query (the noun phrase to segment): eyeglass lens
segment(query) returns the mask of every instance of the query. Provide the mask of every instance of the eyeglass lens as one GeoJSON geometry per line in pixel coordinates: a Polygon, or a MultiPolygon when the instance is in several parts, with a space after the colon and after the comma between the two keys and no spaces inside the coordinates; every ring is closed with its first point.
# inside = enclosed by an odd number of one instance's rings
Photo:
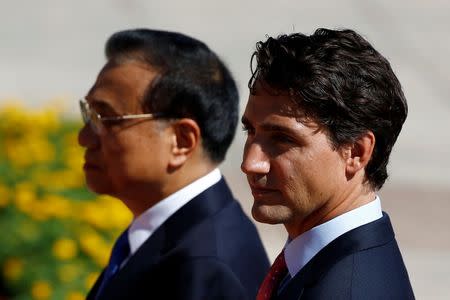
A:
{"type": "Polygon", "coordinates": [[[82,118],[85,124],[89,124],[94,131],[98,133],[99,127],[99,125],[100,121],[96,112],[92,110],[89,106],[89,104],[83,101],[80,101],[80,108],[82,116],[82,118]]]}

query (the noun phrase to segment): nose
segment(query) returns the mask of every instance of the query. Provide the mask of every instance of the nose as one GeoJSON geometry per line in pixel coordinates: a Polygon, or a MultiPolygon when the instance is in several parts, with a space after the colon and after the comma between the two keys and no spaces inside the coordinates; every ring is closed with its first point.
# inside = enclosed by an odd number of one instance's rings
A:
{"type": "Polygon", "coordinates": [[[80,130],[78,134],[78,141],[79,145],[85,148],[93,149],[97,148],[100,144],[98,135],[93,131],[91,126],[89,124],[85,124],[80,130]]]}
{"type": "Polygon", "coordinates": [[[243,160],[241,164],[241,170],[247,175],[260,175],[267,174],[270,169],[270,162],[268,157],[262,148],[261,144],[251,141],[247,140],[246,144],[245,144],[243,156],[243,160]]]}

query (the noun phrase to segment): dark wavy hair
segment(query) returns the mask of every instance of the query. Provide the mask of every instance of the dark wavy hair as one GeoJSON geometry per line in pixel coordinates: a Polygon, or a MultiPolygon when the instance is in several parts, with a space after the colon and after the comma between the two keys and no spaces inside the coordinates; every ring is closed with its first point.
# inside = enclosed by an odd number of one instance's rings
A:
{"type": "Polygon", "coordinates": [[[112,35],[107,42],[105,49],[107,60],[120,64],[135,60],[141,62],[158,71],[158,76],[149,85],[143,99],[144,109],[149,112],[160,114],[167,118],[191,118],[197,122],[201,131],[203,147],[213,162],[219,162],[223,161],[234,136],[238,120],[238,112],[239,98],[236,85],[229,70],[214,52],[207,47],[203,42],[179,33],[146,29],[132,29],[118,32],[112,35]]]}
{"type": "Polygon", "coordinates": [[[369,131],[373,132],[376,139],[373,154],[366,168],[366,181],[376,190],[380,189],[388,177],[386,169],[391,151],[406,118],[408,110],[407,103],[400,84],[388,61],[361,36],[352,30],[332,30],[320,28],[309,36],[298,33],[287,35],[281,35],[276,38],[268,37],[266,41],[258,42],[251,60],[252,65],[256,64],[252,71],[249,87],[252,93],[256,81],[261,81],[280,91],[288,91],[305,115],[325,127],[330,141],[334,148],[355,142],[360,136],[369,131]]]}

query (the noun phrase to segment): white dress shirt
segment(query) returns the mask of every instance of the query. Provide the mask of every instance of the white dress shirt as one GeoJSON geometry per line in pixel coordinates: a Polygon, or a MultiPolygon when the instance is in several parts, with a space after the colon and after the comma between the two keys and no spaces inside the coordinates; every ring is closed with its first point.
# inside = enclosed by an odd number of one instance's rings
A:
{"type": "Polygon", "coordinates": [[[382,214],[380,198],[377,196],[374,200],[362,206],[336,217],[305,232],[288,243],[285,247],[285,260],[289,271],[289,275],[293,277],[321,250],[331,242],[343,234],[351,230],[381,218],[382,214]]]}
{"type": "Polygon", "coordinates": [[[128,236],[130,247],[130,256],[134,254],[138,249],[163,223],[179,209],[195,197],[213,185],[220,181],[221,177],[222,177],[220,171],[216,168],[211,172],[179,190],[148,209],[138,217],[132,221],[128,231],[128,236]]]}

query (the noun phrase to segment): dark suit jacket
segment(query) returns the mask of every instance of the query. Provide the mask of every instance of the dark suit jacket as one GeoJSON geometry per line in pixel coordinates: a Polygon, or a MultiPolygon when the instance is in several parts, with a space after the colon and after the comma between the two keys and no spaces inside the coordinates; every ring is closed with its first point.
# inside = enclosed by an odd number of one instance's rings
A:
{"type": "MultiPolygon", "coordinates": [[[[239,204],[233,197],[225,181],[222,178],[219,182],[197,196],[171,216],[137,251],[117,274],[111,279],[102,292],[100,299],[196,299],[254,299],[258,289],[269,267],[269,262],[255,227],[242,210],[239,204]]],[[[88,295],[87,300],[94,300],[103,275],[101,275],[88,295]]]]}
{"type": "Polygon", "coordinates": [[[391,299],[395,300],[414,299],[413,292],[405,266],[394,235],[390,220],[387,214],[383,214],[382,218],[352,230],[339,237],[324,248],[297,274],[289,282],[279,293],[275,299],[291,300],[304,299],[391,299]]]}

